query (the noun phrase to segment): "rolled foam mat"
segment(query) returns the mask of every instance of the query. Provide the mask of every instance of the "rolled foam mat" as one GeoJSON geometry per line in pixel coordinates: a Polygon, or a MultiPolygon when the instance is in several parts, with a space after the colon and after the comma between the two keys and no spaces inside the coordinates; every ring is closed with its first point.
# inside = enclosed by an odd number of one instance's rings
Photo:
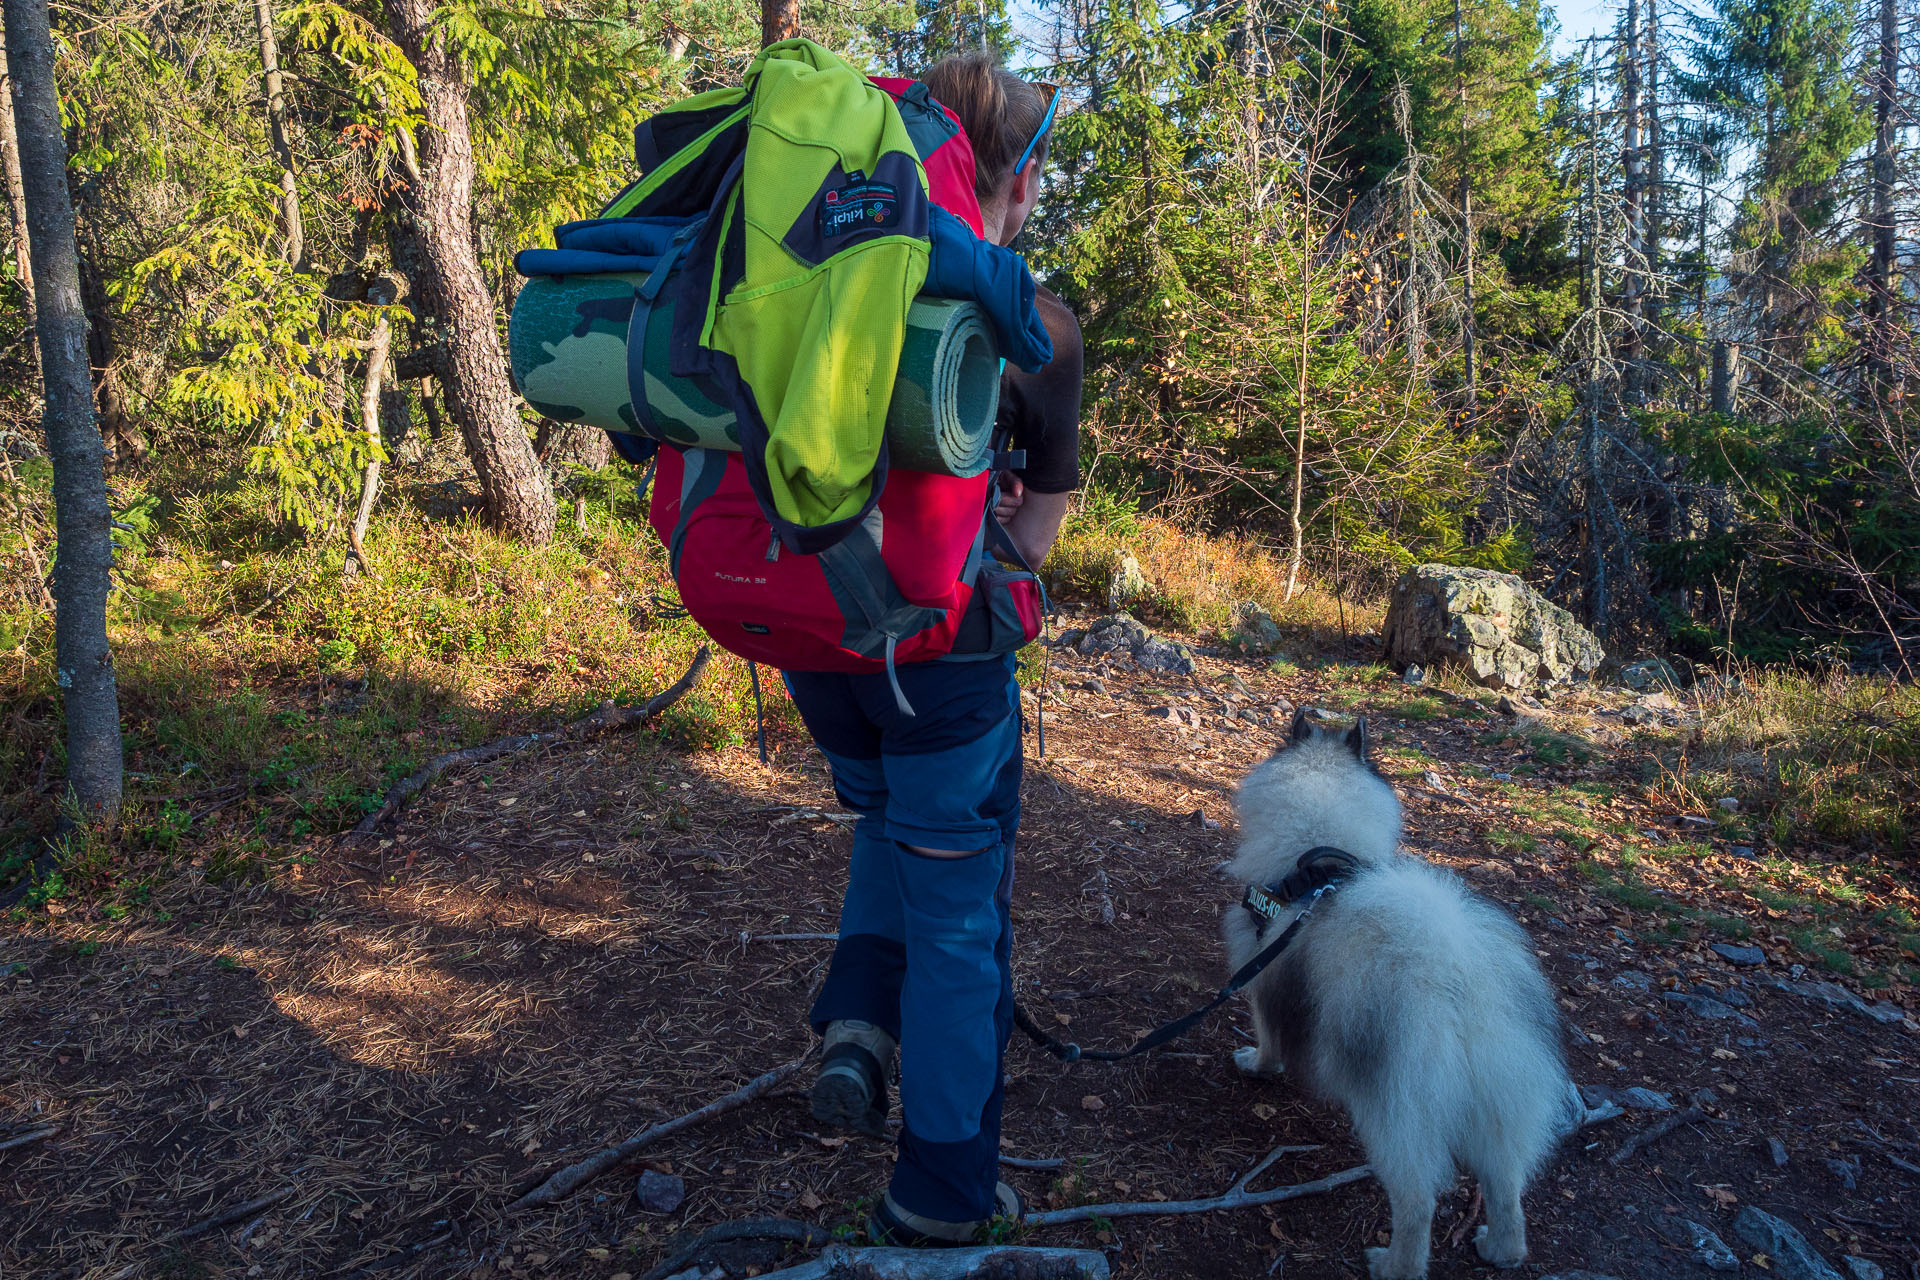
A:
{"type": "MultiPolygon", "coordinates": [[[[635,287],[646,279],[637,273],[528,278],[518,295],[509,324],[511,369],[523,397],[540,413],[553,419],[644,435],[629,398],[626,343],[635,287]]],[[[985,471],[998,404],[1000,363],[990,323],[976,303],[923,297],[912,304],[886,427],[891,466],[967,477],[985,471]]],[[[738,451],[741,447],[735,417],[706,379],[667,375],[666,347],[671,326],[671,304],[664,295],[647,324],[645,360],[648,402],[663,435],[674,443],[738,451]]]]}

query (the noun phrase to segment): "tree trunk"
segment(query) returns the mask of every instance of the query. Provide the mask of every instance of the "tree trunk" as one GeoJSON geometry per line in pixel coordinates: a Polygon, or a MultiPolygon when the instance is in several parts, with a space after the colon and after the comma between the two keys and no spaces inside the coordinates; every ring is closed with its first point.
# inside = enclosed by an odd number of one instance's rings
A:
{"type": "Polygon", "coordinates": [[[1662,249],[1665,232],[1666,171],[1665,166],[1663,112],[1661,97],[1661,57],[1658,0],[1644,0],[1646,11],[1643,51],[1645,74],[1643,124],[1646,238],[1649,271],[1654,282],[1646,300],[1647,330],[1657,336],[1669,280],[1663,269],[1662,249]]]}
{"type": "Polygon", "coordinates": [[[120,374],[121,351],[115,326],[115,307],[108,289],[96,229],[104,219],[97,206],[99,193],[92,177],[73,183],[72,193],[80,200],[76,225],[81,300],[87,325],[88,356],[99,430],[108,451],[109,466],[141,461],[149,451],[146,440],[134,424],[132,411],[120,374]]]}
{"type": "Polygon", "coordinates": [[[1710,390],[1710,406],[1712,411],[1719,414],[1732,415],[1737,411],[1737,391],[1739,356],[1739,345],[1724,341],[1715,341],[1712,346],[1712,366],[1710,390]]]}
{"type": "MultiPolygon", "coordinates": [[[[391,342],[391,325],[384,310],[377,317],[370,337],[368,358],[365,366],[361,402],[362,426],[369,450],[358,508],[347,533],[352,556],[351,562],[370,577],[377,576],[364,549],[364,541],[378,493],[384,445],[381,430],[382,383],[386,372],[391,342]]],[[[393,305],[400,297],[401,289],[397,280],[389,276],[381,276],[369,287],[366,296],[367,301],[382,307],[393,305]]]]}
{"type": "Polygon", "coordinates": [[[608,465],[612,457],[611,440],[603,429],[563,423],[550,419],[542,419],[537,431],[535,442],[536,453],[548,468],[556,471],[567,466],[578,466],[596,470],[608,465]]]}
{"type": "Polygon", "coordinates": [[[1645,188],[1643,171],[1641,77],[1641,25],[1639,0],[1628,0],[1620,51],[1622,78],[1622,157],[1627,245],[1622,281],[1622,308],[1627,318],[1622,351],[1627,403],[1637,406],[1642,400],[1642,374],[1644,363],[1644,299],[1647,261],[1644,208],[1645,188]]]}
{"type": "Polygon", "coordinates": [[[762,0],[762,47],[800,35],[799,0],[762,0]]]}
{"type": "Polygon", "coordinates": [[[281,170],[279,177],[281,217],[287,259],[297,271],[305,268],[306,249],[302,216],[296,187],[293,158],[287,127],[287,109],[274,29],[271,0],[254,0],[255,15],[272,145],[281,170]]]}
{"type": "Polygon", "coordinates": [[[490,523],[500,531],[539,546],[551,539],[555,524],[554,496],[520,418],[496,324],[496,313],[475,247],[472,215],[475,166],[468,120],[468,92],[461,71],[433,28],[433,0],[385,0],[393,38],[417,70],[425,125],[417,141],[419,182],[411,181],[402,195],[406,236],[412,241],[410,259],[424,312],[440,326],[445,349],[444,382],[449,413],[459,427],[478,477],[490,523]]]}
{"type": "Polygon", "coordinates": [[[12,104],[11,79],[5,65],[5,33],[0,31],[0,166],[0,176],[5,182],[11,221],[15,267],[25,295],[28,328],[31,333],[34,325],[33,303],[34,290],[27,224],[27,212],[12,104]]]}
{"type": "Polygon", "coordinates": [[[123,765],[117,688],[105,617],[112,572],[111,515],[105,486],[103,441],[96,427],[87,356],[86,319],[81,303],[74,215],[67,183],[67,156],[61,127],[47,0],[4,0],[4,22],[34,279],[37,283],[36,327],[45,389],[45,429],[53,464],[58,546],[55,567],[57,680],[64,692],[68,781],[83,811],[106,824],[116,818],[122,795],[123,765]]]}
{"type": "Polygon", "coordinates": [[[1470,166],[1467,150],[1468,116],[1467,92],[1464,71],[1464,33],[1461,0],[1455,0],[1453,17],[1455,38],[1453,51],[1458,99],[1459,167],[1459,194],[1465,255],[1462,344],[1466,399],[1466,419],[1470,424],[1477,415],[1477,382],[1475,362],[1474,270],[1476,246],[1471,203],[1470,166]]]}
{"type": "Polygon", "coordinates": [[[1891,390],[1897,312],[1894,273],[1897,222],[1894,215],[1895,151],[1898,124],[1899,30],[1896,0],[1879,0],[1880,33],[1874,94],[1876,128],[1872,168],[1872,257],[1869,273],[1869,363],[1876,396],[1891,390]]]}

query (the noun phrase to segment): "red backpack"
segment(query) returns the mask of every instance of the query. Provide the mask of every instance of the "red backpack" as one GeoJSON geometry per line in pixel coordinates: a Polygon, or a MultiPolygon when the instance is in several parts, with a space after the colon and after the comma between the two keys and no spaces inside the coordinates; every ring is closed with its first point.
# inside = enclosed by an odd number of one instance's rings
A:
{"type": "MultiPolygon", "coordinates": [[[[888,672],[897,664],[947,657],[989,657],[1014,651],[1039,635],[1045,598],[1033,572],[1003,568],[989,552],[998,548],[1023,563],[991,513],[995,468],[969,478],[891,468],[876,505],[842,540],[813,555],[783,548],[751,482],[741,453],[661,443],[651,501],[650,522],[669,550],[671,569],[686,610],[720,645],[753,661],[793,671],[888,672]]],[[[874,82],[895,99],[927,174],[930,198],[981,232],[972,147],[957,118],[916,81],[877,78],[874,82]]],[[[913,713],[895,680],[893,689],[903,711],[913,713]]]]}

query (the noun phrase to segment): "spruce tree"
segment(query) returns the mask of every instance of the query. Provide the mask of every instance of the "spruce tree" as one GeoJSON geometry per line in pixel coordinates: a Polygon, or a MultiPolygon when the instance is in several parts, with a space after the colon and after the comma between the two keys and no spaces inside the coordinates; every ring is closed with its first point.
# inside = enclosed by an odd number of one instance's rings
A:
{"type": "Polygon", "coordinates": [[[1852,286],[1859,252],[1830,234],[1847,198],[1845,166],[1873,133],[1855,72],[1849,67],[1851,12],[1844,0],[1713,0],[1712,11],[1701,21],[1692,90],[1711,105],[1730,132],[1748,139],[1751,151],[1741,201],[1731,229],[1727,278],[1743,309],[1740,326],[1782,360],[1817,363],[1829,351],[1828,322],[1852,286]]]}

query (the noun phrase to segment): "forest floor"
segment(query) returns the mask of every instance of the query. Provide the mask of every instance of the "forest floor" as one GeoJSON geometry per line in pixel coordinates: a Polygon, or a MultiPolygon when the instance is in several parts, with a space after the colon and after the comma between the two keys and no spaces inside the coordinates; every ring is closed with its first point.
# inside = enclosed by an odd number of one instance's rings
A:
{"type": "MultiPolygon", "coordinates": [[[[646,1276],[677,1232],[760,1215],[851,1225],[889,1175],[890,1147],[816,1131],[802,1073],[764,1099],[669,1138],[551,1207],[509,1215],[506,1204],[559,1166],[722,1095],[811,1048],[804,1017],[830,944],[767,938],[833,930],[849,837],[818,753],[779,719],[769,767],[746,745],[681,756],[648,735],[562,746],[445,776],[376,840],[306,836],[288,868],[260,884],[182,876],[113,928],[59,903],[0,934],[0,1277],[646,1276]],[[667,1214],[644,1211],[633,1190],[642,1168],[684,1178],[685,1201],[667,1214]],[[178,1238],[184,1228],[263,1199],[226,1225],[178,1238]]],[[[1402,792],[1409,845],[1510,907],[1533,937],[1563,1006],[1575,1079],[1700,1114],[1616,1163],[1627,1140],[1672,1112],[1634,1108],[1569,1140],[1530,1190],[1531,1277],[1580,1268],[1632,1280],[1705,1274],[1684,1221],[1717,1231],[1750,1276],[1795,1274],[1733,1231],[1737,1211],[1752,1205],[1793,1223],[1836,1267],[1853,1254],[1904,1280],[1920,1279],[1920,993],[1912,984],[1913,868],[1856,851],[1773,850],[1733,812],[1682,812],[1658,799],[1661,751],[1691,733],[1688,706],[1608,690],[1557,697],[1540,718],[1500,716],[1481,698],[1398,682],[1359,643],[1310,667],[1202,653],[1194,676],[1169,676],[1060,648],[1049,656],[1045,758],[1029,757],[1015,902],[1017,991],[1038,1018],[1086,1045],[1117,1045],[1197,1004],[1223,980],[1218,922],[1230,899],[1215,870],[1236,839],[1230,796],[1300,703],[1371,716],[1382,770],[1402,792]]],[[[1017,1036],[1009,1052],[1004,1154],[1063,1165],[1006,1171],[1034,1207],[1190,1198],[1221,1192],[1276,1145],[1298,1145],[1255,1185],[1306,1181],[1362,1162],[1343,1115],[1280,1082],[1248,1082],[1229,1063],[1247,1022],[1236,1005],[1169,1051],[1117,1065],[1055,1063],[1017,1036]]],[[[1384,1194],[1368,1180],[1271,1207],[1032,1230],[1030,1242],[1105,1248],[1119,1278],[1350,1277],[1389,1223],[1384,1194]]],[[[1478,1274],[1464,1184],[1440,1208],[1432,1275],[1478,1274]]],[[[777,1249],[713,1257],[728,1277],[772,1270],[777,1249]]]]}

